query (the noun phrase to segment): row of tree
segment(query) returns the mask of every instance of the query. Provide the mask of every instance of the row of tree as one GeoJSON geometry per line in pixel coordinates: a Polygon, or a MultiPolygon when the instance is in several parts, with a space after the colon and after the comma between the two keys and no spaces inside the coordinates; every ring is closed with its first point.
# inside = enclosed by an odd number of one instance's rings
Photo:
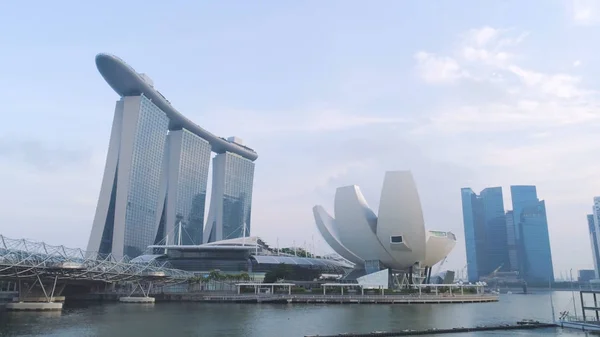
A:
{"type": "Polygon", "coordinates": [[[308,257],[321,258],[321,256],[316,256],[313,254],[307,251],[302,248],[290,248],[287,247],[279,249],[279,253],[294,255],[298,257],[308,257]]]}
{"type": "Polygon", "coordinates": [[[242,272],[238,274],[224,274],[217,270],[213,270],[206,276],[195,276],[189,279],[188,278],[188,283],[208,283],[212,281],[217,281],[224,282],[228,281],[233,282],[246,282],[251,280],[250,276],[247,272],[242,272]]]}
{"type": "Polygon", "coordinates": [[[273,283],[280,282],[285,280],[306,281],[311,281],[317,279],[321,274],[319,270],[313,269],[296,269],[289,265],[281,263],[274,268],[268,271],[265,275],[263,282],[266,283],[273,283]]]}

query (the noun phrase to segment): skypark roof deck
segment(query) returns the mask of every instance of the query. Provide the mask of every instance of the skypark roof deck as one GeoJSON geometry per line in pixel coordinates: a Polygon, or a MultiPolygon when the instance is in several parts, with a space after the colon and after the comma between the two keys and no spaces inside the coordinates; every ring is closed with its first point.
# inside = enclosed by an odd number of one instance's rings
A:
{"type": "Polygon", "coordinates": [[[155,105],[167,114],[170,120],[169,127],[170,130],[177,130],[184,128],[204,139],[210,143],[213,152],[220,153],[229,152],[234,153],[252,161],[257,160],[258,154],[252,149],[237,143],[232,142],[217,136],[199,126],[187,118],[173,107],[169,101],[154,87],[152,82],[146,75],[138,73],[130,66],[118,57],[112,55],[101,53],[96,56],[96,64],[99,71],[108,84],[121,96],[134,96],[143,95],[152,100],[155,105]]]}

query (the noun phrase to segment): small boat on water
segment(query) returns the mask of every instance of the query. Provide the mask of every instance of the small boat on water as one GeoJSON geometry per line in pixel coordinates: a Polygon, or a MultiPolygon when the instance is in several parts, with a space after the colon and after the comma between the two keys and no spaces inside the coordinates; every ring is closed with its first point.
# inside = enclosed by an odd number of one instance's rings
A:
{"type": "Polygon", "coordinates": [[[540,324],[540,322],[536,320],[528,319],[524,319],[522,320],[517,322],[517,325],[529,325],[540,324]]]}

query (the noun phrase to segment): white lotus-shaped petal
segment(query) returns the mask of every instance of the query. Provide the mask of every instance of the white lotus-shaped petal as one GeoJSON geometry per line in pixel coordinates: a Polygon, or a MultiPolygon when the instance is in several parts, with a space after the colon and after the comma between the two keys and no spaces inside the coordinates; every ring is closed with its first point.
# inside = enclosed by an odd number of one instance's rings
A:
{"type": "Polygon", "coordinates": [[[317,226],[324,239],[338,254],[361,267],[368,261],[380,261],[383,266],[398,270],[406,269],[416,264],[429,267],[443,259],[452,249],[456,242],[454,234],[447,232],[426,232],[419,196],[412,174],[408,171],[395,171],[386,173],[382,190],[378,217],[369,207],[358,186],[353,185],[341,187],[336,190],[334,210],[335,219],[330,216],[322,206],[314,206],[313,212],[317,226]]]}
{"type": "Polygon", "coordinates": [[[334,218],[330,216],[322,206],[315,206],[313,209],[313,214],[318,228],[324,239],[334,251],[347,260],[356,264],[361,265],[365,262],[358,257],[344,246],[341,242],[337,230],[334,218]]]}
{"type": "Polygon", "coordinates": [[[452,250],[456,244],[456,239],[454,234],[450,232],[436,231],[427,231],[426,252],[426,257],[423,263],[425,266],[430,267],[443,260],[452,250]]]}
{"type": "Polygon", "coordinates": [[[420,201],[417,189],[411,173],[408,171],[396,171],[392,172],[386,172],[382,189],[377,224],[377,235],[379,239],[384,245],[387,251],[398,261],[410,265],[423,261],[425,257],[426,241],[424,222],[420,201]],[[392,243],[392,237],[397,237],[402,236],[402,242],[392,243]]]}
{"type": "Polygon", "coordinates": [[[335,222],[338,227],[338,232],[342,243],[357,256],[364,260],[379,260],[385,263],[394,263],[393,259],[378,240],[376,234],[377,218],[375,214],[369,207],[358,186],[353,185],[351,186],[341,187],[336,190],[334,210],[335,216],[335,222]]]}

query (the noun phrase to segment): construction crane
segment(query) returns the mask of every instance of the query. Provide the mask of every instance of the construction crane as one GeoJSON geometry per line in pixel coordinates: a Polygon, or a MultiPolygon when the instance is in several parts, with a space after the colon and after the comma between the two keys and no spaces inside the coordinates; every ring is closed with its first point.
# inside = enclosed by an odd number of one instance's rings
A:
{"type": "Polygon", "coordinates": [[[492,277],[496,276],[496,274],[504,265],[504,263],[503,263],[499,266],[493,271],[488,275],[488,277],[492,277]]]}
{"type": "Polygon", "coordinates": [[[503,263],[495,269],[488,275],[485,277],[484,278],[488,283],[492,284],[492,281],[494,284],[494,288],[497,288],[498,284],[498,278],[496,277],[498,272],[504,265],[504,263],[503,263]]]}
{"type": "Polygon", "coordinates": [[[468,281],[468,274],[466,278],[465,275],[465,270],[466,270],[468,266],[468,262],[460,271],[460,276],[459,276],[461,280],[468,281]]]}
{"type": "Polygon", "coordinates": [[[439,274],[443,265],[447,259],[447,255],[438,265],[435,275],[439,274]]]}

